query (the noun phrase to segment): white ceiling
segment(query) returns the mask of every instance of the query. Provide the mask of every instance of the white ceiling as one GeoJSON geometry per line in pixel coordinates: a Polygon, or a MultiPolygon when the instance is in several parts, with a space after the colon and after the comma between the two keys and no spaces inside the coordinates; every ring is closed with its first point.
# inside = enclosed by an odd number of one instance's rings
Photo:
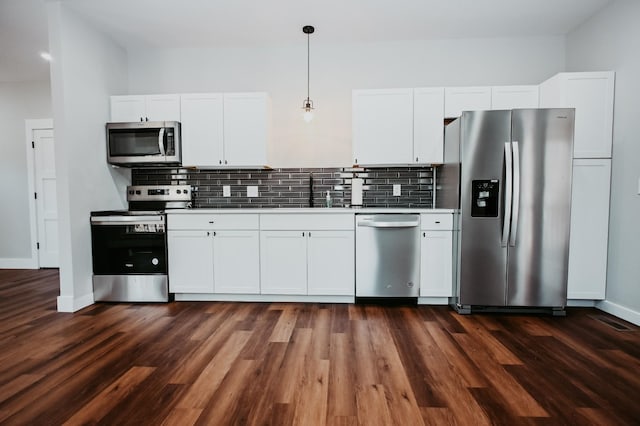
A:
{"type": "MultiPolygon", "coordinates": [[[[159,47],[237,47],[301,43],[305,39],[300,27],[307,24],[316,26],[316,33],[311,36],[314,43],[337,43],[448,38],[564,35],[613,0],[312,0],[60,0],[65,4],[110,35],[120,44],[126,47],[154,46],[159,47]]],[[[0,0],[0,81],[47,79],[48,67],[37,54],[47,48],[46,14],[43,7],[46,0],[0,0]]]]}

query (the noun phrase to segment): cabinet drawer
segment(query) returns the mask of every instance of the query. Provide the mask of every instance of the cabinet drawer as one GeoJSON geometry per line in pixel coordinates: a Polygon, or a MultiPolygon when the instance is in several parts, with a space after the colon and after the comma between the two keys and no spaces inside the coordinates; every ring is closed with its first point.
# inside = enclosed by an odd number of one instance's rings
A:
{"type": "Polygon", "coordinates": [[[421,230],[453,230],[453,214],[444,213],[432,214],[429,213],[425,214],[421,214],[421,230]]]}
{"type": "Polygon", "coordinates": [[[349,213],[343,214],[326,213],[328,214],[264,214],[260,215],[260,229],[263,230],[354,230],[354,215],[349,213]]]}
{"type": "Polygon", "coordinates": [[[259,214],[199,214],[167,214],[167,227],[169,230],[190,229],[198,230],[199,229],[205,229],[220,230],[224,229],[237,230],[255,230],[259,229],[259,214]]]}

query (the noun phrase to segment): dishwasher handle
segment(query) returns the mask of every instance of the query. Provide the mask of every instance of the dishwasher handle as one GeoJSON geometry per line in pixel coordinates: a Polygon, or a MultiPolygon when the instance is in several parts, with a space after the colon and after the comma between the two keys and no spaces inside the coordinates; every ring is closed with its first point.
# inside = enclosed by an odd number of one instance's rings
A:
{"type": "Polygon", "coordinates": [[[405,228],[416,227],[420,225],[420,221],[418,220],[397,221],[371,220],[360,220],[357,225],[377,228],[405,228]]]}

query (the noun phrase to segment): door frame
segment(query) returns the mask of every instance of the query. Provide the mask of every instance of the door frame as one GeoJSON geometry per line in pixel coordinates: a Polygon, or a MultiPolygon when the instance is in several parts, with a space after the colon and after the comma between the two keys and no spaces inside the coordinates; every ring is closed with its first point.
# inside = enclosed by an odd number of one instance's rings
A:
{"type": "Polygon", "coordinates": [[[35,130],[48,129],[53,129],[53,119],[25,119],[25,141],[27,164],[28,188],[29,211],[31,242],[31,259],[29,269],[39,269],[40,266],[37,245],[38,240],[37,213],[36,201],[33,195],[36,191],[35,182],[35,162],[32,142],[34,141],[33,134],[35,130]]]}

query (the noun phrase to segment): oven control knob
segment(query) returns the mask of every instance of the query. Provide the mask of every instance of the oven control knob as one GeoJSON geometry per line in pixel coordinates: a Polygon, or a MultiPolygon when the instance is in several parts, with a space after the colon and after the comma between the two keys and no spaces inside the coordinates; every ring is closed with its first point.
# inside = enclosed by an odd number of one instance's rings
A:
{"type": "Polygon", "coordinates": [[[157,258],[153,258],[152,261],[151,261],[154,266],[157,266],[159,264],[159,260],[157,258]]]}

